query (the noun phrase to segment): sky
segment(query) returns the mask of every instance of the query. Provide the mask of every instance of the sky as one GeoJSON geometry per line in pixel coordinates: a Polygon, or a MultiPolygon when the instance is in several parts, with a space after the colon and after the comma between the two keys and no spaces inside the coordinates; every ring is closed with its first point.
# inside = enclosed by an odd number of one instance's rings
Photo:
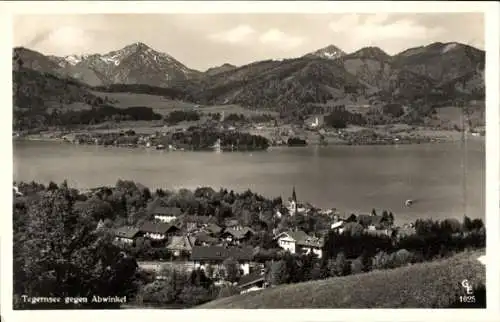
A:
{"type": "Polygon", "coordinates": [[[23,46],[42,53],[61,56],[75,54],[106,53],[136,42],[142,42],[154,49],[169,54],[190,68],[202,70],[227,63],[241,65],[260,60],[298,57],[332,44],[347,52],[352,52],[367,46],[378,46],[389,54],[395,54],[409,48],[425,45],[435,42],[461,42],[484,50],[484,18],[482,13],[439,13],[385,14],[381,13],[367,14],[280,14],[271,13],[267,14],[97,14],[17,15],[13,17],[13,36],[14,46],[23,46]]]}

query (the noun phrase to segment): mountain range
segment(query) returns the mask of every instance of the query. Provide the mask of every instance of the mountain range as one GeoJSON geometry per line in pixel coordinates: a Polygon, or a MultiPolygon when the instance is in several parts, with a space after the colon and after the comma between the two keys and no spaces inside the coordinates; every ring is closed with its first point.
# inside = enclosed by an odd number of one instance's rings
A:
{"type": "MultiPolygon", "coordinates": [[[[51,75],[61,79],[70,79],[74,84],[79,83],[83,87],[104,87],[119,84],[169,88],[179,94],[181,99],[203,104],[238,104],[245,107],[274,109],[282,112],[308,109],[312,105],[331,104],[367,104],[386,103],[417,104],[422,101],[443,104],[458,99],[484,99],[484,83],[485,51],[460,43],[433,43],[429,45],[408,49],[391,56],[378,47],[366,47],[348,54],[333,44],[296,58],[258,61],[241,66],[226,64],[202,72],[189,68],[170,55],[155,50],[138,41],[121,49],[104,54],[76,55],[61,57],[47,55],[22,47],[13,48],[13,73],[19,72],[19,68],[32,70],[39,73],[51,75]]],[[[27,77],[14,77],[15,86],[22,87],[29,83],[27,77]]]]}

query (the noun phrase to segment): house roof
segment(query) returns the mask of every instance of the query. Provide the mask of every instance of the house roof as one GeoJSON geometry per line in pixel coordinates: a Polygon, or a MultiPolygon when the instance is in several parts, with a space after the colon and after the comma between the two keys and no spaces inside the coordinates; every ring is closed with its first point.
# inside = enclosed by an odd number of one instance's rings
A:
{"type": "Polygon", "coordinates": [[[191,236],[173,236],[170,241],[166,247],[167,249],[172,250],[187,251],[191,251],[195,243],[195,237],[191,236]]]}
{"type": "Polygon", "coordinates": [[[225,226],[227,227],[238,226],[239,224],[238,220],[234,219],[230,219],[225,221],[225,226]]]}
{"type": "Polygon", "coordinates": [[[179,216],[183,213],[182,212],[180,208],[172,207],[166,207],[159,205],[161,206],[157,206],[151,209],[151,213],[156,214],[154,215],[171,216],[177,217],[179,216]]]}
{"type": "Polygon", "coordinates": [[[376,216],[371,215],[367,215],[361,214],[362,215],[358,215],[357,218],[358,223],[359,223],[364,226],[375,225],[379,225],[381,222],[383,217],[381,216],[376,215],[376,216]]]}
{"type": "Polygon", "coordinates": [[[331,225],[331,229],[335,229],[341,227],[344,223],[345,222],[341,220],[339,221],[338,221],[334,223],[331,225]]]}
{"type": "Polygon", "coordinates": [[[366,228],[365,233],[374,236],[390,236],[393,234],[394,230],[390,229],[381,229],[371,230],[367,229],[366,228]]]}
{"type": "Polygon", "coordinates": [[[303,231],[300,230],[296,231],[292,231],[284,232],[278,235],[276,238],[280,238],[281,236],[286,235],[295,240],[296,244],[298,245],[312,247],[323,247],[324,243],[324,239],[313,237],[308,235],[303,231]]]}
{"type": "Polygon", "coordinates": [[[253,249],[249,247],[244,248],[240,248],[234,247],[228,248],[220,246],[195,246],[192,251],[191,260],[215,260],[222,261],[228,258],[232,258],[238,261],[247,260],[251,260],[254,258],[253,249]]]}
{"type": "Polygon", "coordinates": [[[210,233],[218,234],[219,233],[223,230],[222,229],[221,227],[217,225],[212,223],[213,224],[209,224],[206,228],[210,233]]]}
{"type": "Polygon", "coordinates": [[[248,234],[252,234],[254,233],[253,230],[248,227],[244,227],[243,229],[239,230],[228,228],[224,230],[224,234],[228,234],[232,236],[236,239],[241,239],[245,238],[248,234]]]}
{"type": "Polygon", "coordinates": [[[205,232],[200,232],[195,236],[196,240],[196,241],[203,242],[210,244],[215,244],[220,241],[219,240],[210,236],[205,232]]]}
{"type": "Polygon", "coordinates": [[[207,224],[210,222],[211,218],[212,217],[206,216],[202,216],[188,215],[184,214],[180,216],[177,218],[181,220],[184,222],[188,223],[192,223],[207,224]]]}
{"type": "Polygon", "coordinates": [[[171,224],[164,223],[146,222],[140,227],[140,231],[144,232],[164,234],[172,230],[178,230],[180,229],[176,226],[171,224]]]}
{"type": "Polygon", "coordinates": [[[135,237],[140,231],[140,230],[134,227],[130,227],[124,226],[125,227],[121,227],[114,230],[114,234],[116,237],[127,238],[131,239],[135,237]]]}
{"type": "Polygon", "coordinates": [[[296,244],[301,246],[316,247],[320,248],[323,247],[324,243],[324,240],[321,238],[313,237],[309,236],[305,239],[303,239],[296,242],[296,244]]]}
{"type": "Polygon", "coordinates": [[[249,286],[255,283],[265,280],[265,278],[264,274],[262,274],[260,270],[258,270],[246,275],[242,276],[238,282],[238,286],[240,287],[244,287],[249,286]]]}

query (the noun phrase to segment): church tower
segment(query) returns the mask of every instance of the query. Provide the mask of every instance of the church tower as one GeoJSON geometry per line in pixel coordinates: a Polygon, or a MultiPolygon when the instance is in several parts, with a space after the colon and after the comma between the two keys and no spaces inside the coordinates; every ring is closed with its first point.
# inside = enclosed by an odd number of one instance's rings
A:
{"type": "Polygon", "coordinates": [[[295,215],[297,208],[297,199],[295,189],[295,187],[293,187],[292,196],[290,199],[289,208],[288,206],[289,213],[291,216],[295,215]]]}

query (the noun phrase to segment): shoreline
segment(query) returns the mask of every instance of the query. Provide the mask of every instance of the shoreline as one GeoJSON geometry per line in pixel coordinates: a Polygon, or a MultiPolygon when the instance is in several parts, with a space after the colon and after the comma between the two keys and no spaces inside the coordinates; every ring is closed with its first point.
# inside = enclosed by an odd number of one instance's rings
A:
{"type": "MultiPolygon", "coordinates": [[[[346,221],[349,216],[353,214],[357,216],[361,214],[365,214],[370,213],[370,209],[376,210],[379,215],[384,211],[393,213],[397,207],[387,208],[376,206],[370,206],[364,211],[347,208],[342,209],[332,206],[319,206],[306,201],[298,202],[302,207],[298,207],[297,213],[305,216],[309,216],[309,212],[311,211],[322,216],[336,216],[346,221]]],[[[158,186],[152,185],[144,185],[138,181],[119,178],[116,181],[129,181],[140,187],[146,188],[152,191],[159,189],[176,194],[183,190],[188,190],[194,193],[197,189],[206,188],[216,191],[223,190],[232,191],[236,194],[243,194],[248,191],[254,194],[260,195],[266,199],[272,200],[274,198],[283,198],[283,206],[288,204],[283,195],[270,193],[266,194],[262,194],[258,191],[247,188],[232,189],[228,187],[223,187],[199,185],[181,185],[170,187],[162,185],[158,186]]],[[[460,216],[454,216],[450,214],[443,216],[424,216],[425,210],[421,210],[418,215],[413,214],[409,217],[405,211],[395,213],[394,223],[394,227],[403,227],[414,223],[418,220],[430,220],[434,221],[455,220],[462,220],[464,215],[472,219],[479,219],[484,220],[485,217],[477,214],[463,214],[460,216]]],[[[105,188],[115,189],[117,184],[106,184],[90,186],[82,186],[78,187],[72,185],[72,188],[77,190],[81,195],[93,194],[105,188]]],[[[18,187],[20,183],[29,184],[32,182],[20,180],[18,181],[14,180],[14,185],[18,187]]],[[[46,185],[49,185],[51,181],[45,181],[35,180],[34,182],[46,185]]],[[[53,182],[58,185],[61,183],[53,182]]]]}
{"type": "MultiPolygon", "coordinates": [[[[337,146],[348,146],[357,145],[361,146],[374,145],[408,145],[430,143],[434,144],[460,142],[464,139],[476,141],[485,141],[485,133],[480,133],[469,131],[464,132],[455,130],[434,128],[426,126],[411,126],[403,124],[393,124],[384,126],[366,127],[352,126],[342,129],[320,129],[314,130],[288,125],[282,125],[278,127],[266,126],[258,128],[244,127],[237,129],[220,129],[220,133],[237,133],[245,135],[259,136],[268,140],[269,147],[324,146],[332,145],[337,146]],[[287,140],[293,138],[306,141],[306,145],[289,145],[287,140]]],[[[147,147],[148,140],[153,145],[158,138],[178,132],[185,132],[190,124],[185,124],[172,127],[160,127],[142,126],[138,127],[133,124],[123,124],[119,127],[115,127],[104,132],[101,128],[87,128],[67,130],[53,129],[30,134],[24,134],[14,131],[13,140],[45,141],[68,141],[72,143],[81,136],[84,144],[94,144],[94,140],[106,140],[105,136],[124,136],[128,139],[136,138],[135,142],[129,140],[124,144],[117,145],[138,146],[143,145],[147,147]],[[130,136],[126,133],[130,131],[134,133],[130,136]]],[[[187,144],[181,144],[184,150],[191,150],[187,144]]],[[[266,150],[261,147],[243,150],[266,150]]],[[[177,142],[170,142],[173,147],[177,142]]],[[[115,146],[118,144],[105,144],[115,146]]],[[[229,145],[226,149],[231,150],[229,145]]],[[[164,145],[168,143],[160,143],[164,145]]]]}
{"type": "MultiPolygon", "coordinates": [[[[271,148],[305,148],[313,146],[327,147],[330,146],[400,146],[433,144],[444,144],[462,142],[461,138],[451,136],[446,138],[440,138],[423,141],[407,142],[379,142],[357,143],[353,143],[334,139],[326,140],[326,145],[318,141],[320,140],[314,140],[308,141],[307,145],[292,145],[292,146],[285,144],[271,145],[266,149],[223,151],[221,152],[254,152],[265,151],[271,148]]],[[[12,140],[15,141],[50,142],[57,142],[66,143],[74,145],[80,145],[89,146],[93,144],[77,144],[62,138],[55,138],[39,136],[19,136],[17,137],[13,136],[12,140]]],[[[110,147],[122,147],[138,149],[142,148],[150,150],[155,150],[155,147],[137,146],[113,145],[103,145],[97,144],[97,146],[110,147]]],[[[485,141],[485,136],[476,136],[468,135],[466,139],[477,142],[480,141],[485,141]]],[[[208,152],[214,149],[176,149],[175,151],[208,152]]],[[[169,150],[167,147],[163,150],[169,150]]]]}

